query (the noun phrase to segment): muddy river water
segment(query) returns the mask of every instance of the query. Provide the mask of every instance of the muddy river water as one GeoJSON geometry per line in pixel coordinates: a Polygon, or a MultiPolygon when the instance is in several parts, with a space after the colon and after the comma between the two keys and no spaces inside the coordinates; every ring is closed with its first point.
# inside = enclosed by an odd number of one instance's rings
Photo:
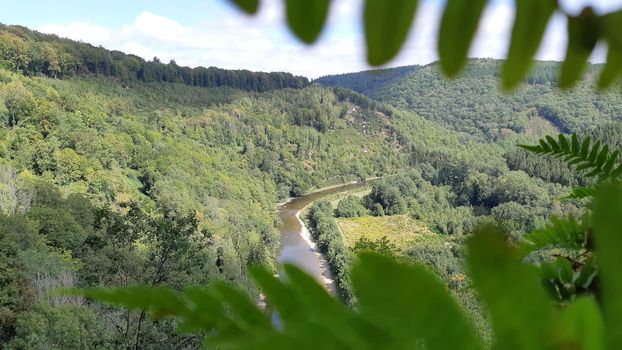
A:
{"type": "Polygon", "coordinates": [[[334,293],[335,288],[330,271],[325,258],[320,254],[319,250],[311,239],[310,234],[300,217],[300,211],[313,202],[323,198],[329,195],[353,190],[366,186],[370,181],[365,182],[358,182],[330,188],[307,194],[300,197],[294,198],[288,202],[279,206],[277,211],[282,222],[281,233],[281,246],[278,261],[281,266],[284,263],[292,263],[306,271],[319,281],[324,284],[329,291],[334,293]]]}

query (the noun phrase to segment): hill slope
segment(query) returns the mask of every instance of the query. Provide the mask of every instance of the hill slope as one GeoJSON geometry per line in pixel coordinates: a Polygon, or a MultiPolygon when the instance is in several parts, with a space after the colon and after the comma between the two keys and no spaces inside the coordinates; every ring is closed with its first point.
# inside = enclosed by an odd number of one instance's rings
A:
{"type": "MultiPolygon", "coordinates": [[[[483,220],[495,220],[515,236],[531,230],[553,213],[563,215],[581,209],[574,203],[555,200],[580,180],[554,161],[539,163],[515,150],[514,143],[525,134],[535,135],[559,128],[584,128],[585,121],[575,119],[576,109],[556,119],[534,107],[534,100],[547,95],[553,100],[546,106],[568,103],[616,112],[622,104],[586,94],[558,100],[546,74],[535,76],[527,92],[513,97],[501,96],[492,89],[494,61],[477,61],[457,86],[446,84],[432,66],[388,70],[385,75],[350,74],[333,80],[364,92],[377,100],[342,87],[326,87],[289,75],[208,69],[191,70],[187,81],[187,68],[142,61],[132,56],[33,32],[21,27],[0,27],[0,96],[0,303],[0,348],[61,348],[66,349],[133,348],[137,343],[153,349],[199,348],[200,335],[178,335],[174,322],[146,320],[142,312],[126,312],[77,299],[52,297],[46,292],[57,287],[125,286],[130,285],[168,286],[179,289],[223,280],[251,293],[257,292],[248,279],[247,266],[260,265],[274,269],[279,239],[275,205],[280,200],[306,192],[313,187],[376,176],[399,174],[380,181],[362,210],[377,209],[376,213],[409,214],[438,234],[461,236],[483,220]]],[[[601,127],[596,131],[618,141],[621,128],[601,127]]],[[[593,120],[608,120],[602,110],[593,120]]]]}
{"type": "Polygon", "coordinates": [[[323,85],[333,87],[339,86],[350,89],[363,94],[369,94],[376,90],[380,89],[385,86],[393,83],[397,80],[405,76],[418,70],[421,66],[413,65],[387,69],[382,69],[358,72],[324,76],[314,80],[323,85]]]}
{"type": "MultiPolygon", "coordinates": [[[[398,67],[394,73],[391,69],[386,70],[387,80],[373,88],[366,88],[357,90],[372,98],[415,113],[429,120],[435,121],[451,129],[473,135],[485,140],[498,140],[509,134],[529,134],[533,129],[548,124],[548,129],[566,132],[585,132],[609,121],[622,121],[622,96],[616,91],[594,92],[594,73],[600,66],[591,66],[584,80],[574,89],[567,91],[559,91],[556,87],[555,78],[559,68],[558,64],[549,62],[540,62],[522,87],[511,94],[505,94],[499,89],[498,74],[500,65],[498,60],[478,59],[471,62],[463,74],[456,80],[449,81],[442,76],[436,63],[402,74],[398,67]]],[[[337,85],[357,89],[368,80],[369,74],[323,77],[318,82],[331,86],[337,85]]]]}

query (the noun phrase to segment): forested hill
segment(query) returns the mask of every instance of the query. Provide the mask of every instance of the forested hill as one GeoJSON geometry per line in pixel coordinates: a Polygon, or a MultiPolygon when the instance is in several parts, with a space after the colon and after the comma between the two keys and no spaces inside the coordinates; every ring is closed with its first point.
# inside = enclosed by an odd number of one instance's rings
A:
{"type": "Polygon", "coordinates": [[[363,94],[368,94],[388,84],[392,83],[396,80],[418,70],[422,66],[413,65],[411,66],[406,66],[386,69],[382,69],[333,75],[329,75],[318,78],[314,81],[326,86],[337,87],[337,86],[347,88],[363,94]]]}
{"type": "Polygon", "coordinates": [[[590,66],[583,81],[569,91],[559,91],[555,85],[560,64],[552,62],[539,62],[521,87],[512,94],[505,94],[499,87],[500,60],[478,59],[472,60],[461,77],[450,82],[443,77],[436,63],[415,69],[407,67],[320,78],[317,82],[330,86],[338,85],[358,91],[376,100],[390,104],[398,108],[411,111],[427,119],[438,122],[451,129],[467,133],[489,141],[499,140],[509,134],[528,134],[543,128],[550,131],[579,132],[593,129],[606,122],[622,120],[622,97],[617,91],[595,92],[594,85],[595,72],[601,68],[597,65],[590,66]],[[382,80],[381,84],[373,83],[382,80]]]}
{"type": "Polygon", "coordinates": [[[166,64],[155,58],[151,61],[147,61],[137,56],[93,46],[89,44],[40,33],[21,26],[9,26],[0,24],[0,67],[33,76],[40,75],[57,78],[96,75],[116,78],[123,82],[133,81],[182,83],[186,85],[205,87],[216,87],[227,86],[249,91],[265,91],[282,88],[301,88],[309,85],[309,81],[306,77],[298,76],[283,72],[254,72],[246,70],[228,70],[212,67],[206,68],[202,67],[192,68],[178,65],[173,61],[166,64]]]}
{"type": "MultiPolygon", "coordinates": [[[[592,94],[586,82],[568,95],[554,91],[555,64],[544,64],[519,93],[511,97],[499,93],[495,84],[497,61],[477,60],[453,86],[440,77],[435,65],[331,77],[330,88],[284,73],[257,73],[198,68],[192,69],[153,62],[17,27],[0,27],[0,349],[98,349],[143,348],[147,349],[200,348],[200,335],[177,333],[175,321],[145,319],[145,313],[125,311],[74,298],[59,298],[48,293],[58,287],[118,287],[137,285],[183,289],[223,280],[257,295],[246,267],[260,265],[276,271],[280,224],[275,212],[275,203],[318,187],[377,176],[385,177],[362,202],[356,198],[349,200],[358,213],[390,216],[408,214],[431,232],[459,236],[492,219],[515,238],[540,226],[551,216],[581,212],[581,202],[556,200],[569,192],[569,186],[590,186],[590,182],[571,172],[558,159],[540,160],[515,147],[518,142],[558,130],[580,130],[615,147],[620,146],[621,124],[598,125],[621,117],[622,103],[619,96],[592,94]]],[[[415,247],[406,254],[423,257],[446,275],[459,277],[458,250],[415,247]]],[[[327,249],[332,272],[346,271],[349,249],[327,249]]],[[[320,245],[343,241],[326,234],[319,239],[320,245]]],[[[451,286],[458,293],[466,282],[451,286]]]]}

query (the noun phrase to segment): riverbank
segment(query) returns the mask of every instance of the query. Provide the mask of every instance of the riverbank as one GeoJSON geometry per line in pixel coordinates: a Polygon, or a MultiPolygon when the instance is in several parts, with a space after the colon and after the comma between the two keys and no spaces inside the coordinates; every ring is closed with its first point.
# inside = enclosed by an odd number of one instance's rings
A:
{"type": "Polygon", "coordinates": [[[347,184],[327,186],[308,193],[299,197],[292,198],[277,207],[278,213],[282,223],[281,232],[281,250],[278,260],[278,264],[291,263],[301,268],[307,272],[319,282],[326,286],[329,291],[336,292],[332,274],[327,260],[321,252],[321,249],[312,238],[312,234],[303,221],[301,217],[302,210],[311,204],[330,195],[359,189],[369,185],[374,179],[362,181],[354,181],[347,184]]]}

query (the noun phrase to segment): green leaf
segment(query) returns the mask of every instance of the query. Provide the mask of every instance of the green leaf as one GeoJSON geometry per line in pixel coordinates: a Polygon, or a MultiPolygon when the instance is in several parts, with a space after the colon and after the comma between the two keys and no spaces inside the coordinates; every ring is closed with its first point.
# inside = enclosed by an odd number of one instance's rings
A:
{"type": "Polygon", "coordinates": [[[602,148],[598,157],[597,156],[596,164],[598,167],[602,167],[605,163],[609,154],[609,149],[607,144],[605,144],[602,148]]]}
{"type": "Polygon", "coordinates": [[[488,0],[448,0],[443,15],[441,23],[438,41],[438,48],[440,60],[440,65],[444,72],[449,76],[455,76],[466,63],[468,51],[478,26],[481,15],[488,0]]]}
{"type": "Polygon", "coordinates": [[[521,1],[516,1],[516,18],[514,23],[510,45],[507,58],[503,65],[502,80],[504,88],[510,89],[516,86],[527,73],[533,61],[533,58],[536,53],[549,20],[557,6],[556,1],[548,0],[523,0],[521,1]]]}
{"type": "Polygon", "coordinates": [[[580,165],[576,168],[577,171],[581,171],[592,168],[593,166],[593,164],[591,162],[587,161],[586,162],[580,165]]]}
{"type": "Polygon", "coordinates": [[[557,348],[562,349],[604,350],[604,325],[600,309],[594,297],[581,297],[570,303],[562,312],[557,323],[556,327],[557,348]]]}
{"type": "Polygon", "coordinates": [[[565,59],[562,64],[559,82],[560,88],[567,88],[572,86],[581,76],[586,66],[587,61],[599,38],[599,27],[595,15],[590,7],[584,9],[580,16],[568,18],[568,42],[565,59]]]}
{"type": "Polygon", "coordinates": [[[571,150],[572,148],[572,153],[575,155],[579,155],[580,151],[580,145],[579,140],[576,134],[573,133],[571,137],[572,142],[571,140],[572,145],[571,150]]]}
{"type": "Polygon", "coordinates": [[[96,300],[110,304],[120,305],[130,309],[138,310],[143,309],[148,309],[162,316],[166,314],[177,314],[187,309],[185,305],[177,293],[170,289],[158,287],[138,286],[133,286],[125,288],[98,288],[78,290],[77,293],[96,300]]]}
{"type": "Polygon", "coordinates": [[[603,35],[604,35],[608,45],[608,52],[605,66],[601,73],[599,81],[599,88],[604,89],[608,87],[619,77],[622,72],[622,30],[621,26],[622,20],[622,10],[610,13],[602,17],[602,27],[604,32],[603,35]]]}
{"type": "Polygon", "coordinates": [[[570,152],[570,146],[564,134],[559,134],[558,137],[559,144],[562,151],[568,153],[570,152]]]}
{"type": "Polygon", "coordinates": [[[556,217],[552,217],[550,222],[544,227],[536,230],[528,234],[524,235],[518,245],[520,255],[523,257],[536,250],[552,248],[561,248],[573,250],[578,250],[582,248],[584,243],[587,229],[590,221],[587,214],[580,223],[574,217],[570,216],[561,219],[556,217]]]}
{"type": "Polygon", "coordinates": [[[189,287],[184,292],[184,296],[192,306],[190,316],[182,322],[179,328],[189,332],[193,331],[208,330],[215,328],[220,330],[227,329],[235,326],[227,317],[223,306],[207,288],[189,287]]]}
{"type": "Polygon", "coordinates": [[[330,0],[315,0],[311,1],[299,0],[286,0],[286,5],[287,23],[294,34],[305,43],[310,44],[316,41],[324,26],[330,5],[330,0]]]}
{"type": "Polygon", "coordinates": [[[480,340],[475,337],[475,332],[458,305],[445,286],[430,272],[421,266],[412,266],[398,263],[389,257],[369,254],[361,254],[359,262],[352,269],[352,280],[359,302],[359,310],[365,319],[372,320],[397,341],[396,346],[385,346],[384,349],[412,349],[423,340],[426,349],[481,349],[480,340]]]}
{"type": "Polygon", "coordinates": [[[526,350],[549,349],[548,344],[550,336],[549,331],[552,322],[553,312],[552,306],[535,273],[526,265],[519,263],[517,253],[505,244],[500,233],[493,228],[482,228],[468,243],[469,251],[468,261],[474,284],[490,312],[492,326],[495,336],[495,349],[522,349],[526,350]],[[527,295],[529,302],[525,302],[527,295]]]}
{"type": "Polygon", "coordinates": [[[538,153],[539,153],[543,150],[542,149],[540,146],[536,146],[519,144],[517,146],[531,152],[538,153]]]}
{"type": "Polygon", "coordinates": [[[622,52],[616,48],[611,46],[611,42],[609,45],[607,57],[605,66],[601,73],[598,83],[598,89],[605,89],[609,87],[620,75],[622,71],[622,52]]]}
{"type": "Polygon", "coordinates": [[[552,151],[552,150],[548,144],[547,144],[545,140],[540,140],[540,146],[541,146],[543,151],[547,153],[552,151]]]}
{"type": "Polygon", "coordinates": [[[561,198],[564,199],[579,199],[593,197],[595,193],[595,189],[594,188],[586,187],[580,187],[576,188],[573,188],[571,192],[568,196],[561,198]]]}
{"type": "Polygon", "coordinates": [[[622,49],[622,33],[620,26],[622,22],[622,9],[614,12],[609,13],[601,17],[601,21],[603,33],[604,37],[607,39],[609,46],[614,48],[616,51],[620,52],[622,49]]]}
{"type": "Polygon", "coordinates": [[[260,268],[253,268],[250,271],[253,278],[265,294],[267,299],[277,310],[286,328],[290,322],[294,325],[305,318],[303,311],[299,307],[300,302],[297,298],[297,296],[292,293],[291,289],[284,284],[279,279],[275,277],[269,272],[260,268]]]}
{"type": "Polygon", "coordinates": [[[592,163],[594,163],[599,153],[600,145],[601,147],[601,143],[599,140],[595,142],[589,155],[588,160],[592,163]]]}
{"type": "Polygon", "coordinates": [[[254,14],[258,11],[259,5],[259,0],[228,0],[234,4],[239,8],[248,14],[254,14]]]}
{"type": "Polygon", "coordinates": [[[248,296],[245,292],[222,283],[215,283],[213,287],[219,295],[219,300],[222,300],[228,307],[231,311],[231,314],[235,315],[240,318],[236,322],[240,328],[246,329],[259,328],[263,330],[270,329],[271,327],[271,322],[266,316],[248,296]]]}
{"type": "Polygon", "coordinates": [[[554,153],[557,153],[561,151],[560,147],[557,142],[554,138],[548,135],[545,137],[552,149],[554,153]]]}
{"type": "Polygon", "coordinates": [[[615,151],[609,155],[609,158],[603,167],[603,171],[606,173],[610,173],[614,166],[616,162],[619,158],[618,159],[620,152],[621,151],[617,150],[615,151]]]}
{"type": "Polygon", "coordinates": [[[380,65],[386,63],[396,55],[403,44],[407,36],[415,15],[418,3],[418,0],[395,0],[391,1],[381,0],[365,0],[364,21],[365,33],[367,48],[367,56],[368,62],[372,65],[380,65]]]}
{"type": "Polygon", "coordinates": [[[581,158],[585,159],[587,156],[589,151],[590,145],[591,140],[589,136],[587,137],[586,137],[582,144],[581,151],[581,158]]]}
{"type": "Polygon", "coordinates": [[[622,274],[620,274],[620,266],[622,266],[622,254],[619,253],[622,246],[622,185],[619,181],[602,186],[595,199],[594,218],[594,236],[599,259],[600,269],[602,304],[606,328],[607,344],[607,349],[622,349],[622,297],[622,274]]]}
{"type": "Polygon", "coordinates": [[[323,332],[323,336],[333,338],[336,343],[345,344],[354,349],[363,347],[360,336],[352,326],[351,321],[352,317],[343,304],[328,294],[327,290],[314,279],[306,273],[296,266],[287,264],[284,268],[293,291],[302,297],[299,299],[304,303],[303,308],[305,311],[307,322],[312,321],[327,328],[323,332]]]}

